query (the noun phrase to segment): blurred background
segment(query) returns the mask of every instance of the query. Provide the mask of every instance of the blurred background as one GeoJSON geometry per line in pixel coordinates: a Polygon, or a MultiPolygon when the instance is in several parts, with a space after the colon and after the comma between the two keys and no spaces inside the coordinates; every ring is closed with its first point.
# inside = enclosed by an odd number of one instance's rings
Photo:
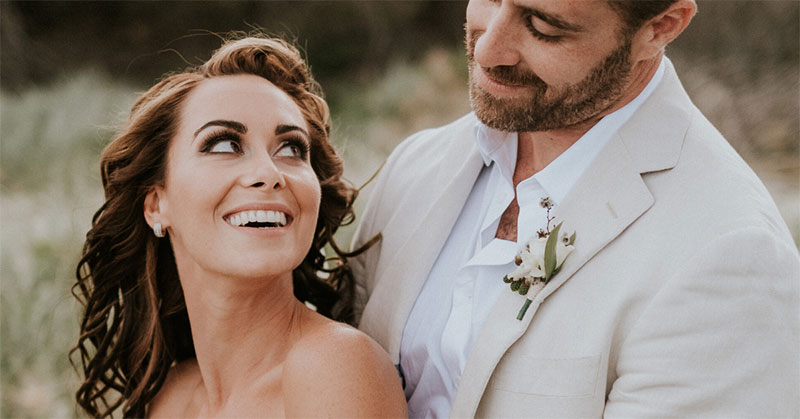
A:
{"type": "MultiPolygon", "coordinates": [[[[0,417],[78,417],[72,397],[80,380],[66,357],[77,336],[79,309],[70,292],[83,240],[93,214],[102,204],[98,157],[138,95],[165,73],[203,62],[220,43],[217,34],[233,30],[248,31],[256,27],[292,40],[302,49],[324,89],[333,113],[334,142],[345,156],[347,177],[358,186],[366,181],[403,137],[420,129],[445,123],[469,111],[463,43],[464,1],[207,2],[2,2],[0,9],[0,417]]],[[[699,1],[699,15],[668,51],[688,92],[701,109],[764,180],[791,229],[796,243],[800,242],[800,67],[800,1],[699,1]]],[[[342,229],[338,242],[348,243],[353,228],[342,229]]],[[[366,187],[358,206],[359,212],[371,190],[366,187]]]]}

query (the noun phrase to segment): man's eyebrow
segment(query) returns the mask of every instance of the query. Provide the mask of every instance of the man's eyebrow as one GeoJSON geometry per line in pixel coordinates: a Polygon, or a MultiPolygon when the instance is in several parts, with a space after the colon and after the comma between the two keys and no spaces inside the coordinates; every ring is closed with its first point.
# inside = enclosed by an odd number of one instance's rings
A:
{"type": "Polygon", "coordinates": [[[285,124],[279,124],[275,130],[275,134],[278,135],[293,131],[299,131],[307,137],[309,136],[308,132],[300,126],[285,124]]]}
{"type": "Polygon", "coordinates": [[[555,15],[541,11],[541,10],[529,8],[524,8],[530,15],[534,16],[548,24],[559,29],[572,32],[583,32],[584,28],[576,24],[570,23],[563,19],[555,15]]]}
{"type": "Polygon", "coordinates": [[[244,134],[248,131],[247,126],[237,121],[225,120],[214,120],[206,123],[197,130],[195,131],[194,136],[195,137],[203,130],[211,126],[220,126],[228,128],[240,133],[244,134]]]}

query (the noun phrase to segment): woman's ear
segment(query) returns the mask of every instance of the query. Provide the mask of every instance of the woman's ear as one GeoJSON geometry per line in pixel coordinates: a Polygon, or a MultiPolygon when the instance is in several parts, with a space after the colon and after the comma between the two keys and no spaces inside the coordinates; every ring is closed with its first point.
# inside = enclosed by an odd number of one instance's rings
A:
{"type": "Polygon", "coordinates": [[[678,0],[667,8],[665,11],[645,22],[635,36],[642,56],[640,59],[648,59],[663,51],[669,43],[673,41],[689,25],[697,10],[697,6],[694,0],[678,0]]]}
{"type": "Polygon", "coordinates": [[[152,229],[156,223],[160,223],[163,229],[166,230],[166,228],[169,224],[166,212],[166,200],[164,199],[164,191],[162,186],[153,186],[147,194],[144,201],[144,214],[146,221],[152,229]]]}

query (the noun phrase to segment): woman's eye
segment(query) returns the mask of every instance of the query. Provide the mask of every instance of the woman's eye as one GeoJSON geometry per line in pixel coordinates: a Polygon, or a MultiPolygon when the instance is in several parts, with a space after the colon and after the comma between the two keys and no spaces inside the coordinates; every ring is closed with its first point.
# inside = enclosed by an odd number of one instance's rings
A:
{"type": "Polygon", "coordinates": [[[231,140],[221,140],[213,144],[210,148],[209,146],[208,152],[213,153],[237,153],[241,150],[237,141],[231,140]]]}
{"type": "Polygon", "coordinates": [[[299,140],[295,140],[293,141],[289,141],[280,146],[280,147],[276,153],[277,156],[284,157],[290,157],[305,160],[308,152],[308,146],[303,142],[299,140]]]}
{"type": "Polygon", "coordinates": [[[207,136],[199,150],[201,153],[218,154],[242,153],[242,138],[237,134],[223,131],[221,132],[213,133],[207,136]]]}
{"type": "Polygon", "coordinates": [[[284,156],[288,156],[297,157],[300,155],[300,150],[298,146],[292,144],[288,144],[283,146],[282,146],[278,153],[278,155],[284,156]]]}

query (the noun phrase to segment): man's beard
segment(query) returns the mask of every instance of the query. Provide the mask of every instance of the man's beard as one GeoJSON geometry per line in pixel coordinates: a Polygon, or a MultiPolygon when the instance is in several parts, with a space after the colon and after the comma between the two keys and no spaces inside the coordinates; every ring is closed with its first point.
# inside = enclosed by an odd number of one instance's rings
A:
{"type": "Polygon", "coordinates": [[[474,59],[475,33],[467,31],[467,44],[470,78],[470,97],[473,110],[480,120],[489,127],[508,132],[524,132],[543,131],[567,128],[580,124],[596,116],[616,103],[620,98],[629,79],[631,69],[630,62],[631,40],[627,39],[615,50],[611,53],[582,80],[575,84],[558,88],[548,85],[534,73],[510,66],[499,66],[482,69],[492,78],[502,83],[527,87],[528,93],[522,96],[509,98],[495,97],[478,86],[474,73],[478,64],[474,59]]]}

